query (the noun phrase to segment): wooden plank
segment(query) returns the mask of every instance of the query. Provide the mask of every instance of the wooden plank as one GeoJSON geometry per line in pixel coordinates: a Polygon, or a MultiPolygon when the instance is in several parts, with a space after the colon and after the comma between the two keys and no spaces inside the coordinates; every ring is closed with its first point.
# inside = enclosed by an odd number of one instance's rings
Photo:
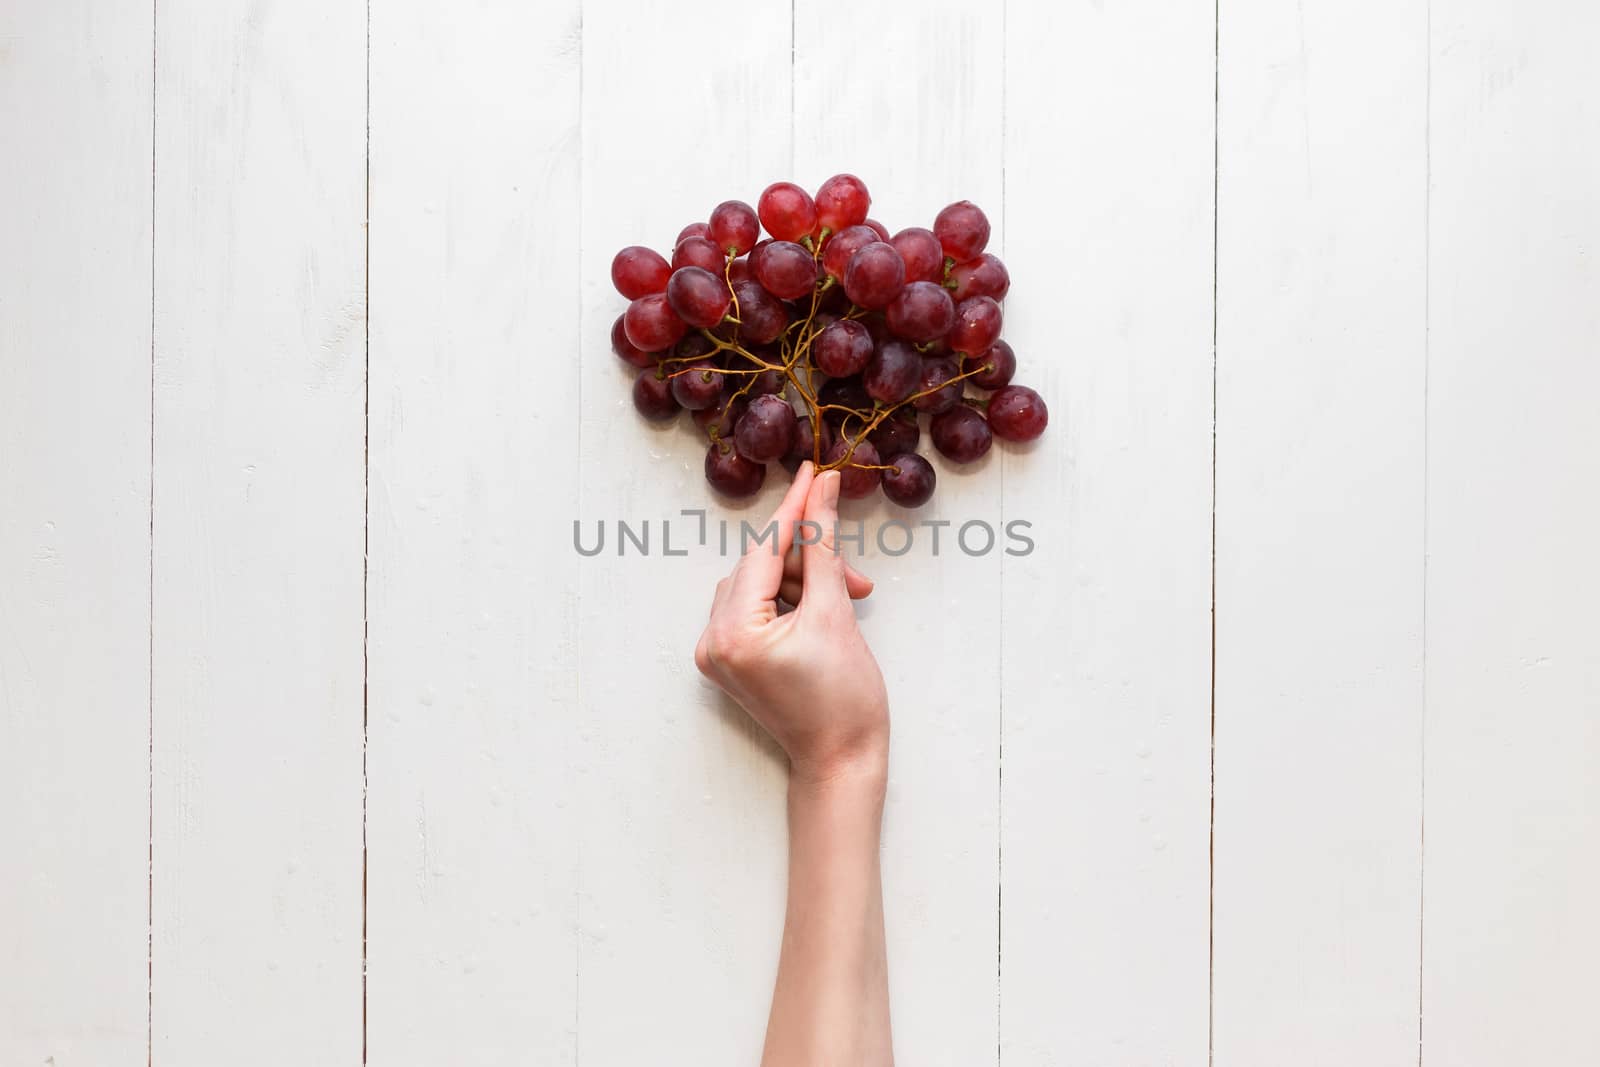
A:
{"type": "Polygon", "coordinates": [[[154,622],[154,1061],[163,1065],[353,1063],[361,1056],[362,700],[365,5],[355,0],[258,5],[241,0],[162,0],[157,25],[154,622]]]}
{"type": "Polygon", "coordinates": [[[1600,387],[1600,283],[1595,260],[1600,241],[1600,126],[1593,52],[1600,35],[1600,11],[1589,5],[1550,3],[1512,7],[1472,0],[1435,5],[1432,28],[1430,366],[1428,404],[1427,672],[1423,1055],[1428,1067],[1513,1062],[1569,1067],[1600,1061],[1600,982],[1594,964],[1600,948],[1600,702],[1600,562],[1600,423],[1594,418],[1600,387]]]}
{"type": "Polygon", "coordinates": [[[1217,395],[1214,992],[1214,1048],[1217,1067],[1302,1061],[1402,1065],[1416,1063],[1419,945],[1425,235],[1426,4],[1318,0],[1291,7],[1258,0],[1227,0],[1220,9],[1220,131],[1217,395]]]}
{"type": "Polygon", "coordinates": [[[374,1063],[574,1064],[577,812],[572,797],[578,713],[571,519],[576,510],[579,357],[578,182],[579,4],[574,0],[554,8],[504,2],[456,9],[417,2],[375,8],[372,27],[371,528],[369,719],[369,1059],[374,1063]]]}
{"type": "MultiPolygon", "coordinates": [[[[1002,536],[992,551],[969,557],[954,542],[961,524],[977,519],[995,528],[1002,513],[1000,450],[966,470],[945,462],[931,446],[925,426],[920,450],[935,466],[940,479],[933,500],[913,512],[891,506],[881,495],[844,511],[866,522],[867,542],[860,566],[878,582],[877,593],[862,610],[862,626],[888,682],[894,726],[883,854],[886,926],[897,1059],[905,1063],[970,1066],[993,1058],[997,1039],[999,656],[1002,536]],[[903,556],[885,554],[875,535],[891,519],[911,524],[915,539],[903,556]],[[945,521],[936,558],[927,521],[945,521]]],[[[940,208],[966,198],[987,210],[996,252],[1005,250],[1002,177],[1004,25],[997,13],[949,0],[921,4],[914,19],[890,5],[858,5],[842,29],[838,12],[822,5],[799,5],[795,25],[795,173],[809,189],[838,171],[858,174],[874,194],[872,214],[894,232],[910,226],[930,227],[940,208]]],[[[889,529],[884,543],[898,547],[905,535],[889,529]]],[[[976,526],[967,535],[975,550],[985,546],[976,526]]]]}
{"type": "Polygon", "coordinates": [[[0,914],[7,965],[0,971],[0,1063],[122,1066],[145,1063],[147,1035],[149,498],[151,11],[74,2],[6,5],[0,12],[0,239],[0,571],[0,818],[0,914]]]}
{"type": "Polygon", "coordinates": [[[1006,174],[1007,258],[1013,277],[1008,329],[1018,352],[1018,381],[1039,388],[1051,405],[1052,423],[1037,445],[1007,454],[1004,515],[1033,523],[1034,553],[1004,560],[1002,653],[1003,827],[1002,1061],[1008,1065],[1204,1063],[1207,1026],[1212,331],[1213,25],[1211,6],[1143,2],[1114,5],[1014,5],[1008,14],[1006,174]]]}
{"type": "MultiPolygon", "coordinates": [[[[730,197],[754,201],[765,184],[788,173],[790,150],[790,4],[776,0],[701,0],[664,7],[585,2],[583,29],[582,309],[578,512],[590,534],[602,519],[609,526],[606,552],[589,559],[565,549],[578,583],[576,638],[580,668],[577,801],[583,829],[580,851],[578,1046],[582,1063],[634,1063],[668,1058],[701,1063],[754,1063],[759,1057],[783,914],[785,848],[783,771],[754,726],[695,673],[691,655],[716,583],[734,561],[717,553],[717,521],[763,520],[781,496],[781,476],[744,509],[720,504],[703,479],[704,442],[687,416],[666,427],[644,422],[630,404],[631,374],[609,350],[609,329],[626,305],[608,280],[610,259],[624,245],[645,244],[667,251],[679,230],[730,197]],[[651,555],[616,555],[616,520],[652,525],[651,555]],[[710,545],[697,545],[698,520],[679,515],[685,509],[706,509],[710,545]],[[688,556],[663,556],[661,521],[673,518],[673,551],[694,548],[688,556]]],[[[570,533],[571,515],[550,516],[570,533]]]]}

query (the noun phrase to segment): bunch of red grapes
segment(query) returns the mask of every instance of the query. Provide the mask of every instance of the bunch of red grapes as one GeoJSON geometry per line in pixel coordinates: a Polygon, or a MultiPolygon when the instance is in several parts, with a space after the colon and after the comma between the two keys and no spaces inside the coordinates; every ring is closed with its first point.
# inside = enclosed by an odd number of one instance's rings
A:
{"type": "Polygon", "coordinates": [[[639,369],[633,387],[634,406],[647,418],[665,421],[686,408],[710,440],[704,471],[712,487],[731,498],[758,492],[771,462],[780,461],[792,472],[803,460],[841,472],[841,496],[861,499],[880,489],[897,505],[916,508],[931,498],[936,480],[933,466],[917,452],[925,414],[933,447],[953,463],[973,463],[989,451],[994,438],[1030,442],[1046,429],[1048,409],[1036,390],[1011,383],[1017,364],[1013,350],[1000,336],[1009,275],[1002,261],[985,251],[991,226],[980,208],[965,200],[940,210],[931,230],[913,226],[893,235],[868,215],[870,196],[862,180],[846,173],[824,181],[814,197],[790,181],[773,184],[761,194],[756,208],[732,199],[680,233],[670,261],[644,246],[625,247],[612,261],[612,283],[631,303],[611,328],[615,354],[639,369]],[[969,387],[988,392],[984,398],[967,394],[969,387]]]}

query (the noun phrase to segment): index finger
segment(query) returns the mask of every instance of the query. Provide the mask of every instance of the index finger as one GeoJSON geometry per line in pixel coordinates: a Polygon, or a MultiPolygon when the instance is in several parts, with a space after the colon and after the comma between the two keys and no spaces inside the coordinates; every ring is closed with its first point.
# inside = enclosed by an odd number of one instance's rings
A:
{"type": "Polygon", "coordinates": [[[784,560],[793,542],[796,522],[802,517],[808,493],[813,480],[812,465],[807,461],[801,465],[787,493],[769,521],[768,528],[776,524],[775,543],[763,539],[751,544],[733,572],[730,596],[735,601],[747,603],[775,600],[783,577],[784,560]]]}

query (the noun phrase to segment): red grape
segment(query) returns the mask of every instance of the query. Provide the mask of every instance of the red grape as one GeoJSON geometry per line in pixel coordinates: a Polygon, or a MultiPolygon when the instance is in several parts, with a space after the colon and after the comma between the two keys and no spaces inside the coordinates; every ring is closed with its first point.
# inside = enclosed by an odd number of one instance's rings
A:
{"type": "Polygon", "coordinates": [[[944,336],[950,331],[955,319],[955,307],[949,294],[942,286],[930,281],[914,281],[903,287],[886,309],[886,322],[891,332],[900,337],[918,344],[930,342],[944,336]]]}
{"type": "Polygon", "coordinates": [[[633,402],[637,410],[648,419],[658,421],[671,418],[678,412],[679,406],[672,392],[671,384],[663,367],[652,369],[643,369],[636,375],[632,393],[633,402]]]}
{"type": "Polygon", "coordinates": [[[718,402],[706,408],[693,411],[692,416],[697,426],[709,436],[713,441],[724,438],[730,438],[737,422],[743,415],[749,403],[744,397],[735,398],[725,387],[718,402]]]}
{"type": "Polygon", "coordinates": [[[871,410],[873,402],[858,377],[852,376],[830,380],[817,390],[818,405],[827,409],[822,412],[824,420],[838,427],[851,416],[849,412],[871,410]]]}
{"type": "Polygon", "coordinates": [[[657,359],[656,354],[643,351],[629,341],[625,329],[625,315],[619,315],[613,325],[611,332],[611,345],[615,354],[629,364],[641,368],[653,366],[657,359]]]}
{"type": "Polygon", "coordinates": [[[988,452],[992,444],[992,430],[982,415],[968,405],[962,404],[933,418],[930,428],[933,443],[940,453],[958,464],[974,462],[988,452]]]}
{"type": "Polygon", "coordinates": [[[893,469],[882,472],[882,487],[885,494],[892,502],[902,507],[911,508],[919,507],[930,499],[936,486],[936,476],[932,465],[920,455],[909,451],[892,456],[885,463],[893,469]]]}
{"type": "Polygon", "coordinates": [[[849,260],[858,249],[879,240],[877,234],[867,226],[853,226],[841,231],[830,237],[824,247],[822,262],[827,273],[837,279],[841,280],[847,267],[849,260]]]}
{"type": "Polygon", "coordinates": [[[797,462],[815,459],[819,453],[825,453],[832,442],[832,433],[828,423],[824,421],[819,424],[821,429],[821,448],[817,449],[813,419],[809,416],[801,416],[796,421],[796,425],[790,448],[784,459],[797,462]]]}
{"type": "Polygon", "coordinates": [[[887,416],[868,434],[868,438],[881,457],[915,450],[920,440],[920,430],[915,411],[908,408],[901,408],[887,416]]]}
{"type": "Polygon", "coordinates": [[[694,327],[708,328],[718,325],[728,313],[731,297],[729,290],[721,277],[699,267],[685,266],[674,271],[668,283],[667,296],[674,312],[685,322],[694,327]]]}
{"type": "Polygon", "coordinates": [[[760,227],[755,211],[743,201],[729,200],[718,205],[712,212],[709,225],[710,236],[717,246],[729,255],[741,255],[750,250],[760,236],[760,227]]]}
{"type": "Polygon", "coordinates": [[[863,371],[862,382],[869,396],[886,405],[898,404],[915,391],[922,369],[922,358],[912,346],[900,340],[890,340],[877,347],[863,371]]]}
{"type": "Polygon", "coordinates": [[[878,486],[881,479],[881,472],[875,468],[879,463],[879,457],[873,445],[867,441],[855,442],[853,452],[849,440],[841,438],[836,440],[823,456],[824,464],[834,464],[844,459],[847,453],[851,456],[849,462],[840,469],[840,496],[847,498],[860,498],[870,495],[878,486]]]}
{"type": "Polygon", "coordinates": [[[887,228],[880,222],[871,218],[867,218],[863,224],[874,230],[880,240],[887,242],[890,241],[890,234],[887,228]]]}
{"type": "Polygon", "coordinates": [[[987,411],[989,424],[994,434],[1004,439],[1021,442],[1032,441],[1041,435],[1048,422],[1048,410],[1042,398],[1035,390],[1025,386],[1007,385],[994,393],[989,399],[987,411]]]}
{"type": "Polygon", "coordinates": [[[943,280],[944,264],[944,253],[938,240],[930,230],[918,227],[903,229],[889,241],[902,256],[906,266],[906,278],[908,282],[919,281],[939,282],[943,280]]]}
{"type": "Polygon", "coordinates": [[[826,326],[812,341],[810,354],[818,370],[831,378],[841,378],[860,373],[872,355],[874,346],[867,328],[857,321],[841,319],[826,326]]]}
{"type": "Polygon", "coordinates": [[[640,246],[629,246],[618,252],[612,262],[611,275],[614,286],[621,295],[630,300],[654,293],[662,292],[665,288],[671,268],[665,259],[656,251],[640,246]]]}
{"type": "Polygon", "coordinates": [[[965,200],[949,205],[938,213],[933,230],[945,254],[957,264],[965,263],[982,253],[990,236],[990,225],[985,214],[974,204],[965,200]]]}
{"type": "Polygon", "coordinates": [[[738,338],[747,345],[765,345],[779,339],[790,321],[785,305],[754,280],[747,280],[734,286],[739,320],[738,338]]]}
{"type": "Polygon", "coordinates": [[[913,400],[911,405],[918,411],[936,415],[952,409],[960,403],[964,393],[963,383],[950,381],[959,373],[954,363],[947,359],[924,359],[921,378],[915,391],[920,393],[933,389],[939,390],[913,400]]]}
{"type": "Polygon", "coordinates": [[[730,285],[736,285],[742,282],[753,280],[753,275],[748,256],[734,259],[727,269],[727,275],[730,285]]]}
{"type": "Polygon", "coordinates": [[[966,365],[969,370],[980,365],[985,368],[969,379],[976,387],[993,390],[1002,388],[1010,382],[1016,370],[1016,359],[1012,348],[1005,340],[998,340],[982,357],[968,357],[966,365]]]}
{"type": "Polygon", "coordinates": [[[631,302],[624,315],[625,331],[628,340],[636,347],[645,352],[657,352],[673,346],[684,334],[688,327],[674,312],[665,293],[655,293],[638,298],[631,302]]]}
{"type": "Polygon", "coordinates": [[[709,224],[705,222],[694,222],[684,227],[677,236],[674,242],[674,247],[688,237],[695,236],[709,238],[711,234],[709,224]]]}
{"type": "Polygon", "coordinates": [[[724,269],[725,261],[723,254],[710,238],[691,236],[678,243],[674,250],[671,266],[674,271],[685,266],[695,266],[720,276],[724,269]]]}
{"type": "Polygon", "coordinates": [[[871,201],[866,185],[856,176],[849,174],[840,174],[827,179],[819,189],[815,200],[816,222],[834,233],[865,222],[871,201]]]}
{"type": "Polygon", "coordinates": [[[817,263],[811,253],[801,246],[786,240],[777,240],[766,246],[754,267],[757,279],[764,288],[777,297],[793,300],[812,293],[817,281],[817,263]]]}
{"type": "Polygon", "coordinates": [[[766,470],[765,464],[752,462],[738,453],[724,438],[710,443],[705,462],[705,476],[714,489],[727,496],[735,498],[748,497],[758,492],[764,481],[766,470]]]}
{"type": "Polygon", "coordinates": [[[948,335],[949,346],[955,351],[969,356],[987,352],[998,340],[1002,328],[1003,316],[998,303],[990,297],[981,296],[970,298],[955,307],[955,322],[948,335]]]}
{"type": "Polygon", "coordinates": [[[755,375],[743,376],[752,379],[748,393],[750,397],[768,394],[781,394],[784,390],[787,379],[781,370],[775,369],[766,369],[755,375]]]}
{"type": "Polygon", "coordinates": [[[989,253],[985,253],[975,259],[955,266],[950,273],[949,280],[954,283],[953,297],[958,303],[974,296],[988,296],[997,301],[1003,300],[1009,289],[1009,273],[1001,260],[989,253]]]}
{"type": "Polygon", "coordinates": [[[856,305],[873,310],[882,309],[890,303],[901,288],[905,279],[905,264],[898,252],[886,242],[873,242],[857,250],[849,260],[843,280],[845,292],[856,305]]]}
{"type": "Polygon", "coordinates": [[[713,361],[705,359],[691,363],[675,366],[671,374],[672,395],[679,405],[691,411],[712,408],[721,400],[723,392],[723,374],[713,361]]]}
{"type": "Polygon", "coordinates": [[[792,443],[797,421],[793,409],[787,400],[778,395],[768,394],[753,398],[746,411],[735,427],[734,438],[735,446],[740,454],[752,462],[763,463],[778,459],[788,452],[792,443]]]}
{"type": "Polygon", "coordinates": [[[796,242],[812,233],[817,223],[817,207],[810,194],[796,184],[789,182],[778,182],[767,187],[760,196],[758,206],[760,222],[776,240],[796,242]]]}

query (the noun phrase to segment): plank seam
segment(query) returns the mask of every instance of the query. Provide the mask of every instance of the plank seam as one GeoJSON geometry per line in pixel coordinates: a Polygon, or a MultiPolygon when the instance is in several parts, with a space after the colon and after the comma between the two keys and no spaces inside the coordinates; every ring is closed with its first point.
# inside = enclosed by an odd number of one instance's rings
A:
{"type": "Polygon", "coordinates": [[[1207,1065],[1214,1064],[1215,1018],[1215,945],[1216,766],[1217,588],[1218,354],[1220,167],[1220,0],[1213,0],[1213,225],[1212,270],[1213,274],[1211,347],[1212,365],[1211,417],[1210,628],[1209,731],[1208,908],[1208,1002],[1207,1065]]]}
{"type": "Polygon", "coordinates": [[[368,974],[369,782],[369,660],[370,490],[371,474],[370,451],[370,389],[371,295],[370,278],[371,256],[371,62],[371,0],[365,4],[365,87],[363,265],[363,503],[362,602],[362,742],[361,765],[362,790],[361,813],[361,1064],[368,1064],[369,1011],[368,974]]]}
{"type": "Polygon", "coordinates": [[[1424,201],[1423,232],[1424,294],[1422,453],[1421,634],[1419,754],[1419,798],[1418,911],[1417,1064],[1422,1067],[1424,1055],[1424,1006],[1426,787],[1427,664],[1428,618],[1429,470],[1429,376],[1431,357],[1431,180],[1432,1],[1425,2],[1424,157],[1424,201]]]}
{"type": "Polygon", "coordinates": [[[151,90],[150,279],[151,306],[150,316],[149,442],[148,512],[147,665],[147,890],[146,898],[147,948],[147,1067],[153,1067],[153,1046],[154,822],[154,615],[155,567],[154,541],[155,515],[156,330],[156,267],[157,147],[156,131],[158,38],[157,33],[158,0],[151,0],[151,90]]]}

